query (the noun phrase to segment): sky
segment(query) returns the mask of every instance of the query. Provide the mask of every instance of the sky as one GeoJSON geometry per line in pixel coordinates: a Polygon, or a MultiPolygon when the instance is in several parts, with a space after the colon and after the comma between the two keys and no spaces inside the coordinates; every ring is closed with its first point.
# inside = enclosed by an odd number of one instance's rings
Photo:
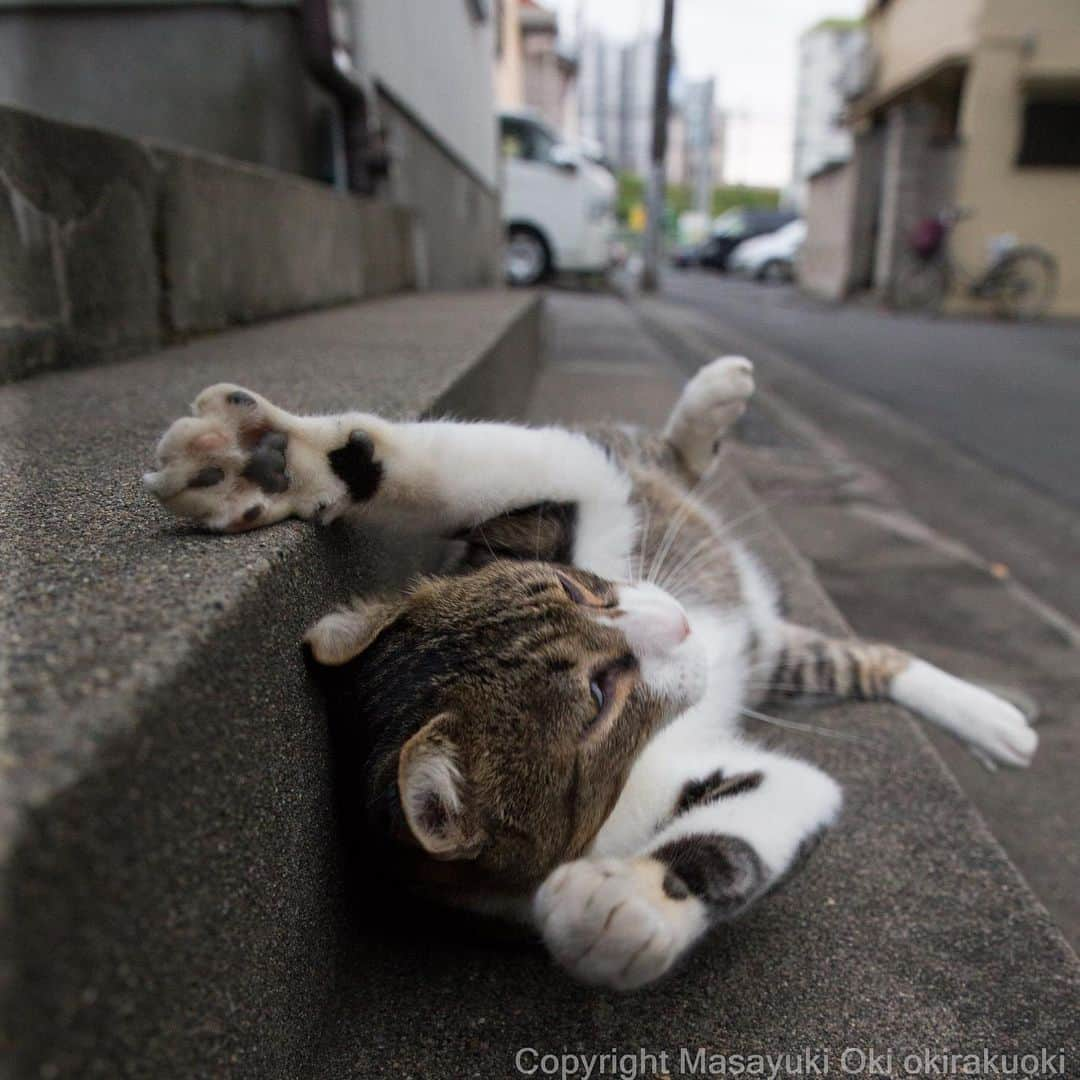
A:
{"type": "MultiPolygon", "coordinates": [[[[790,179],[796,87],[795,74],[796,43],[801,32],[825,17],[851,17],[863,14],[867,0],[675,0],[675,44],[680,73],[687,78],[716,77],[718,103],[729,115],[727,181],[782,186],[790,179]]],[[[659,27],[663,0],[545,0],[560,14],[560,28],[572,35],[581,6],[584,24],[624,40],[659,27]]]]}

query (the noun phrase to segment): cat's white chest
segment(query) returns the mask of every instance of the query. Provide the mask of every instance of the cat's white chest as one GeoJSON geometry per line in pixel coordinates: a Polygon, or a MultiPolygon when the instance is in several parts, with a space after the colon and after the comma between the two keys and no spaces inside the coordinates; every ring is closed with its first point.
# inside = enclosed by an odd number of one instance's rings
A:
{"type": "Polygon", "coordinates": [[[687,611],[694,634],[701,635],[707,668],[705,691],[700,701],[682,714],[651,740],[633,767],[619,800],[594,842],[592,852],[598,856],[619,855],[638,849],[666,822],[685,784],[724,767],[733,745],[738,741],[740,707],[745,699],[748,674],[747,645],[752,630],[746,613],[719,613],[709,609],[691,609],[687,611]]]}

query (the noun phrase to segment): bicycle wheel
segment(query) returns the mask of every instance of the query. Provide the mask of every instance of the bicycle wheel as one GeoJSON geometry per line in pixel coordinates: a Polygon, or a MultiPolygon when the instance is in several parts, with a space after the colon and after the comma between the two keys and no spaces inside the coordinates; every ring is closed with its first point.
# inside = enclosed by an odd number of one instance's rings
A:
{"type": "Polygon", "coordinates": [[[892,292],[893,304],[897,309],[906,311],[939,312],[947,294],[949,285],[949,271],[944,259],[931,259],[909,263],[898,276],[892,292]]]}
{"type": "Polygon", "coordinates": [[[1006,254],[992,276],[992,299],[996,312],[1003,317],[1013,319],[1033,319],[1045,314],[1055,297],[1058,275],[1056,262],[1050,254],[1036,248],[1020,248],[1006,254]]]}

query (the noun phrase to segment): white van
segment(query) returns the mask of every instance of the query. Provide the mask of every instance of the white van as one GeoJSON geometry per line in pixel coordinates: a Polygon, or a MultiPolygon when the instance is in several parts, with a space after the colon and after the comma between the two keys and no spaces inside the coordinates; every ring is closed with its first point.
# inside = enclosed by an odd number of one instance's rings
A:
{"type": "Polygon", "coordinates": [[[615,228],[616,180],[610,171],[582,148],[563,143],[542,121],[527,113],[506,112],[499,115],[503,170],[503,221],[506,229],[505,270],[507,280],[514,285],[534,285],[552,271],[585,273],[602,272],[610,266],[615,228]]]}

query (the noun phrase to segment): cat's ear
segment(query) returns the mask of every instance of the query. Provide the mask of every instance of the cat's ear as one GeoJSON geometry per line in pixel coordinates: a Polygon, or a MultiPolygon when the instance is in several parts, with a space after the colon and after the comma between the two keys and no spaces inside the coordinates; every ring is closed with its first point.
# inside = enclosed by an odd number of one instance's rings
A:
{"type": "Polygon", "coordinates": [[[453,734],[458,719],[453,713],[442,713],[430,721],[406,742],[400,753],[398,769],[398,786],[403,811],[410,830],[421,847],[436,858],[444,860],[469,859],[477,856],[484,839],[482,832],[470,819],[468,782],[461,772],[458,748],[453,734]]]}
{"type": "Polygon", "coordinates": [[[329,666],[338,666],[346,663],[364,651],[381,631],[394,619],[400,609],[399,603],[385,600],[357,600],[348,606],[324,616],[304,636],[317,663],[329,666]]]}

